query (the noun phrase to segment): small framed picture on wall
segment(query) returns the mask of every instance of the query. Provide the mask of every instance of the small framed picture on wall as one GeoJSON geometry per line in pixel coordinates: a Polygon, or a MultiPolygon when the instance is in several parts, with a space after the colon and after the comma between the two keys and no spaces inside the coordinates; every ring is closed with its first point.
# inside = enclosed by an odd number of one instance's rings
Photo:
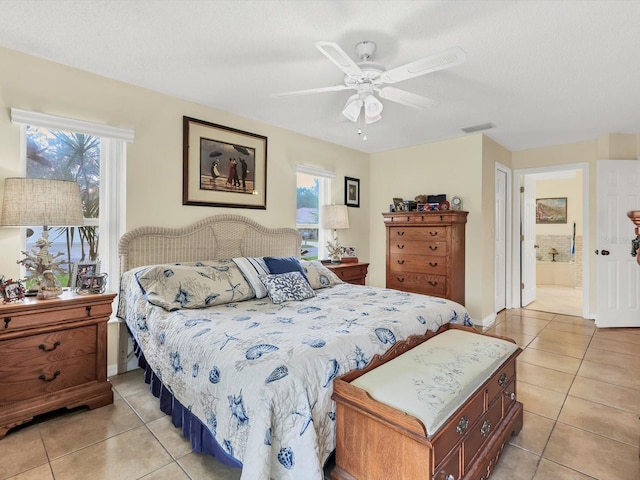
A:
{"type": "Polygon", "coordinates": [[[359,208],[360,204],[360,180],[355,178],[349,177],[345,177],[345,205],[353,207],[359,208]]]}

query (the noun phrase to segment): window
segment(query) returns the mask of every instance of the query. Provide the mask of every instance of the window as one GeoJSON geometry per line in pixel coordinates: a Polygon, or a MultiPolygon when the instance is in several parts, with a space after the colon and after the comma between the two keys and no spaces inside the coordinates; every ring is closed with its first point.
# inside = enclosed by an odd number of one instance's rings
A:
{"type": "Polygon", "coordinates": [[[302,165],[297,165],[297,195],[296,228],[300,231],[302,238],[302,246],[301,257],[306,260],[321,259],[327,258],[326,244],[328,232],[320,228],[320,207],[329,203],[331,179],[335,178],[336,173],[302,165]]]}
{"type": "MultiPolygon", "coordinates": [[[[98,260],[100,196],[100,138],[92,135],[51,129],[28,125],[25,132],[26,138],[26,177],[76,181],[80,187],[85,223],[83,227],[49,227],[50,250],[54,255],[60,251],[59,261],[63,259],[66,275],[58,278],[63,286],[69,286],[73,262],[93,260],[98,260]]],[[[27,229],[26,249],[30,251],[34,247],[34,243],[42,236],[41,228],[27,229]]]]}
{"type": "MultiPolygon", "coordinates": [[[[63,252],[60,258],[70,262],[100,260],[102,271],[109,273],[109,289],[117,291],[119,264],[117,253],[117,241],[125,229],[124,190],[124,164],[126,157],[126,141],[133,141],[133,132],[129,130],[16,109],[11,109],[12,122],[21,124],[24,150],[24,172],[26,177],[60,179],[76,181],[80,186],[85,219],[84,227],[50,227],[49,238],[52,243],[51,253],[63,252]]],[[[34,228],[26,231],[26,250],[40,237],[41,229],[34,228]]],[[[63,286],[68,285],[72,264],[65,264],[69,273],[60,279],[63,286]]]]}

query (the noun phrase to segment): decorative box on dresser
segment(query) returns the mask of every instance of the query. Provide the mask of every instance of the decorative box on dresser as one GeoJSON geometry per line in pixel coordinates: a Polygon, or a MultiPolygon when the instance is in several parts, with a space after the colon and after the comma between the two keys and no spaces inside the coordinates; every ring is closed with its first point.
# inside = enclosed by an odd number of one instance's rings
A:
{"type": "Polygon", "coordinates": [[[43,300],[28,298],[20,303],[0,304],[0,439],[13,427],[30,421],[34,416],[65,407],[87,406],[91,409],[113,403],[113,392],[107,377],[107,325],[112,309],[112,304],[115,294],[95,294],[81,295],[65,292],[60,298],[43,300]]]}
{"type": "Polygon", "coordinates": [[[465,228],[468,212],[462,211],[430,211],[426,212],[412,211],[407,212],[383,213],[386,230],[386,287],[394,289],[446,298],[464,305],[465,299],[465,228]]]}
{"type": "Polygon", "coordinates": [[[338,276],[343,281],[348,283],[360,285],[365,285],[365,282],[369,263],[350,263],[345,262],[340,264],[330,264],[324,265],[330,270],[338,276]]]}

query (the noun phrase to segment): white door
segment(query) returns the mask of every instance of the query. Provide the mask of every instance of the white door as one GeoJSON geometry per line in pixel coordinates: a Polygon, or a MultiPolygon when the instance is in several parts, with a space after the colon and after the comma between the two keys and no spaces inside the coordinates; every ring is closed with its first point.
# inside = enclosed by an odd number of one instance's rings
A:
{"type": "Polygon", "coordinates": [[[599,160],[597,164],[597,191],[596,248],[597,303],[596,326],[601,327],[640,327],[640,269],[635,258],[630,255],[631,241],[635,236],[633,224],[626,215],[627,211],[640,208],[640,161],[628,160],[599,160]]]}
{"type": "Polygon", "coordinates": [[[522,264],[521,269],[521,302],[523,307],[536,300],[536,256],[535,252],[536,232],[536,180],[530,175],[524,175],[523,179],[524,191],[521,196],[522,202],[521,227],[521,260],[522,264]]]}
{"type": "Polygon", "coordinates": [[[495,311],[498,312],[506,308],[506,200],[507,176],[506,172],[497,169],[495,181],[495,311]]]}

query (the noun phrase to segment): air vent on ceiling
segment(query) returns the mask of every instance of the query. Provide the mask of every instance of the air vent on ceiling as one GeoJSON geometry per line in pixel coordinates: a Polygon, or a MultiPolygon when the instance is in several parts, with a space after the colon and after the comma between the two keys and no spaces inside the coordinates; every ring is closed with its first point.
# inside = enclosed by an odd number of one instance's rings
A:
{"type": "Polygon", "coordinates": [[[471,133],[485,130],[495,128],[495,125],[491,123],[482,123],[484,124],[480,124],[462,128],[463,129],[460,129],[466,133],[471,133]]]}

